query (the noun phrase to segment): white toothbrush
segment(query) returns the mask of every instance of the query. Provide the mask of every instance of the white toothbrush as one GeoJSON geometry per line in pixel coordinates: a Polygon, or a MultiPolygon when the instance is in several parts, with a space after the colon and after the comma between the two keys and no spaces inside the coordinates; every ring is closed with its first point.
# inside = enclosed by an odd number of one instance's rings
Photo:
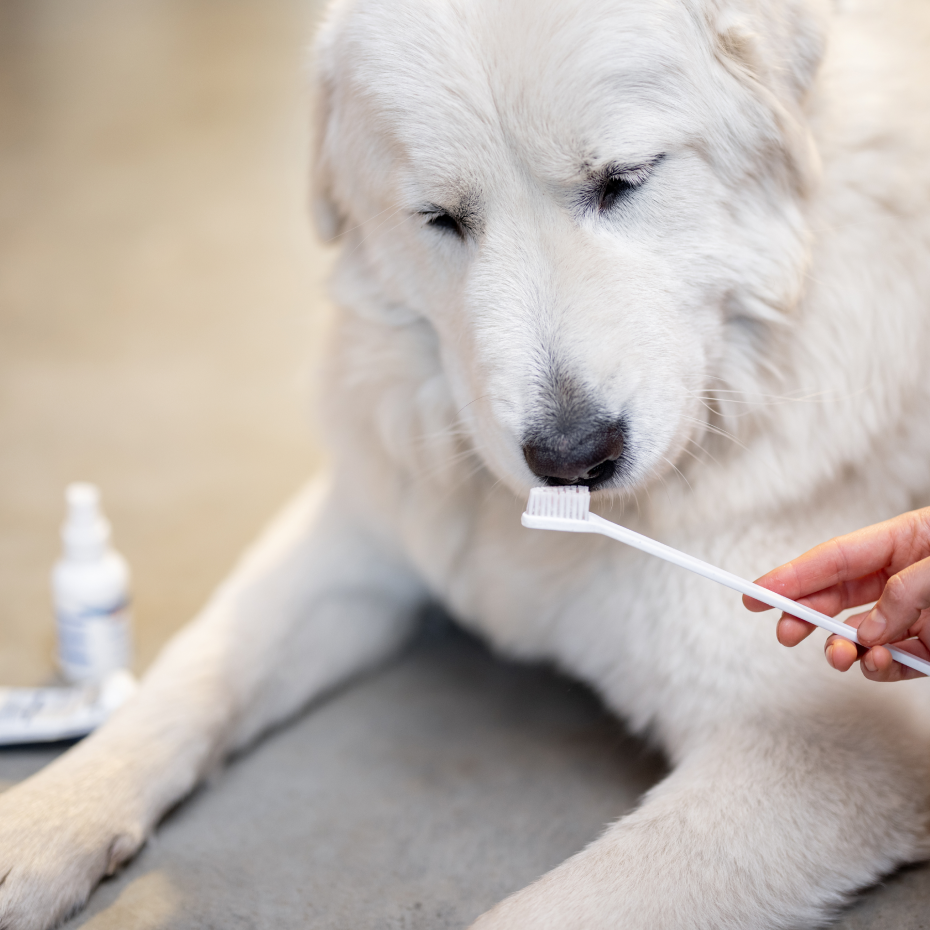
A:
{"type": "MultiPolygon", "coordinates": [[[[798,617],[858,644],[857,631],[853,627],[696,558],[598,516],[589,511],[590,493],[587,487],[579,486],[533,488],[521,519],[523,525],[530,528],[601,534],[658,557],[798,617]]],[[[895,660],[926,675],[930,675],[930,663],[900,649],[886,646],[895,660]]]]}

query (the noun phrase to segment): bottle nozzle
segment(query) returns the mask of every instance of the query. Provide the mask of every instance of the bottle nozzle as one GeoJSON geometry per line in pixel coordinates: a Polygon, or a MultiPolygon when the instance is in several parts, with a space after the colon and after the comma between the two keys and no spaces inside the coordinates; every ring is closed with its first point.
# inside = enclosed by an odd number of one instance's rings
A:
{"type": "Polygon", "coordinates": [[[100,496],[98,488],[90,483],[79,482],[68,485],[66,492],[66,499],[68,507],[67,519],[62,528],[62,538],[67,554],[78,558],[95,557],[106,547],[110,536],[110,526],[101,513],[99,504],[100,496]]]}
{"type": "Polygon", "coordinates": [[[84,482],[74,482],[67,486],[65,494],[69,509],[69,518],[76,517],[83,513],[90,511],[94,513],[98,512],[100,496],[99,490],[95,485],[84,482]]]}

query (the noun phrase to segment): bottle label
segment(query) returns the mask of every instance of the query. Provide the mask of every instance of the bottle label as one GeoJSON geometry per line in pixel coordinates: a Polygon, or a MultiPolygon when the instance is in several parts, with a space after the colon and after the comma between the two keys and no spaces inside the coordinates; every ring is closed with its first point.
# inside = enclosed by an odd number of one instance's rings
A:
{"type": "Polygon", "coordinates": [[[59,610],[57,615],[58,625],[58,658],[60,666],[66,677],[73,681],[90,681],[100,679],[114,670],[128,667],[131,655],[130,612],[128,602],[107,610],[59,610]]]}

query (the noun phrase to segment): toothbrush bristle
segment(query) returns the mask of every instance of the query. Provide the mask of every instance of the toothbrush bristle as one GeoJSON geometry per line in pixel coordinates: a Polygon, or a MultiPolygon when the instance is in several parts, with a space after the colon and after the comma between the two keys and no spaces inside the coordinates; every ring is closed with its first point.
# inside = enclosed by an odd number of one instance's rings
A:
{"type": "Polygon", "coordinates": [[[527,514],[535,516],[565,519],[586,520],[588,516],[590,503],[590,492],[586,486],[564,486],[560,487],[544,487],[531,489],[526,509],[527,514]]]}

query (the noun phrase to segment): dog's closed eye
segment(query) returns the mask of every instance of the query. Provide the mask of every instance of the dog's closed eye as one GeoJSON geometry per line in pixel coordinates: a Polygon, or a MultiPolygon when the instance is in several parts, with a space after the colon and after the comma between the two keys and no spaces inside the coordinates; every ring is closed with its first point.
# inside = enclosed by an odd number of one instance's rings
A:
{"type": "Polygon", "coordinates": [[[630,191],[635,189],[639,185],[624,176],[619,176],[610,178],[604,183],[599,193],[598,211],[602,213],[611,209],[621,197],[630,191]]]}
{"type": "Polygon", "coordinates": [[[601,214],[607,213],[631,193],[644,185],[662,156],[636,166],[611,164],[596,174],[584,188],[580,200],[583,207],[587,210],[595,211],[601,214]]]}
{"type": "Polygon", "coordinates": [[[428,221],[428,225],[434,228],[451,233],[463,239],[465,238],[465,230],[461,222],[449,213],[445,212],[441,212],[432,216],[428,221]]]}
{"type": "Polygon", "coordinates": [[[419,215],[428,219],[425,225],[442,233],[454,236],[464,241],[471,230],[466,214],[459,215],[436,205],[430,205],[426,208],[418,211],[419,215]]]}

